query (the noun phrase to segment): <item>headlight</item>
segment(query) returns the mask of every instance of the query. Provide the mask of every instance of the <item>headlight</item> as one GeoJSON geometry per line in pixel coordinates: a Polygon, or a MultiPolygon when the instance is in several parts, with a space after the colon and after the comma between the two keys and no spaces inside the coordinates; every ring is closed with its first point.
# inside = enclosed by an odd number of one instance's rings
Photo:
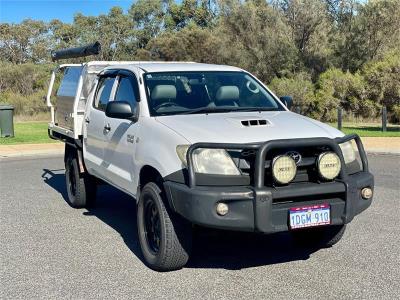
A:
{"type": "MultiPolygon", "coordinates": [[[[226,150],[220,149],[208,149],[198,148],[193,151],[193,166],[196,173],[201,173],[223,175],[239,175],[241,174],[230,156],[226,150]]],[[[187,166],[186,155],[189,145],[178,145],[176,149],[178,156],[185,165],[187,166]]]]}
{"type": "Polygon", "coordinates": [[[321,154],[320,155],[318,159],[318,169],[320,174],[324,179],[331,180],[337,177],[339,173],[341,168],[341,164],[339,156],[335,153],[331,152],[325,152],[321,154]]]}
{"type": "Polygon", "coordinates": [[[297,170],[296,162],[295,161],[292,157],[285,155],[275,157],[272,164],[272,173],[274,178],[277,182],[282,184],[286,184],[290,182],[295,178],[297,170]]]}
{"type": "Polygon", "coordinates": [[[344,159],[345,163],[347,164],[356,160],[356,156],[355,151],[353,147],[353,145],[351,141],[346,142],[341,144],[339,144],[339,146],[341,149],[344,159]]]}

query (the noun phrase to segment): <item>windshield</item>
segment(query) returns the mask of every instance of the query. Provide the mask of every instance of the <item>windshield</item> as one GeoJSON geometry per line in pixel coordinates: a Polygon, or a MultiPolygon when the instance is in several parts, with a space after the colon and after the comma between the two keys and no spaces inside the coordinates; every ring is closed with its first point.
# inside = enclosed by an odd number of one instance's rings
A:
{"type": "Polygon", "coordinates": [[[150,114],[154,116],[177,114],[209,113],[218,112],[245,111],[259,111],[263,110],[268,111],[285,110],[265,88],[249,75],[243,72],[228,72],[216,71],[214,72],[173,72],[151,73],[145,74],[145,82],[147,91],[150,114]]]}

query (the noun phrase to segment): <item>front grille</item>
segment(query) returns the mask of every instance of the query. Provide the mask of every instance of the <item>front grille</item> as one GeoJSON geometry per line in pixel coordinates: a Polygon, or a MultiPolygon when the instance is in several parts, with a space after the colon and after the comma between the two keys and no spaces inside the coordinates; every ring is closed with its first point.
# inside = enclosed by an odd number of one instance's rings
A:
{"type": "MultiPolygon", "coordinates": [[[[298,152],[301,156],[301,160],[297,164],[297,174],[293,181],[289,184],[310,182],[315,183],[319,183],[321,179],[318,174],[317,165],[318,156],[322,153],[328,151],[333,151],[328,147],[324,146],[320,147],[308,147],[284,149],[273,149],[268,152],[264,163],[265,165],[265,172],[264,185],[267,187],[274,187],[279,185],[275,183],[272,174],[272,162],[275,157],[286,154],[289,152],[298,152]]],[[[255,162],[257,152],[252,150],[245,150],[241,151],[229,151],[233,159],[242,173],[250,176],[251,183],[254,184],[255,162]]]]}

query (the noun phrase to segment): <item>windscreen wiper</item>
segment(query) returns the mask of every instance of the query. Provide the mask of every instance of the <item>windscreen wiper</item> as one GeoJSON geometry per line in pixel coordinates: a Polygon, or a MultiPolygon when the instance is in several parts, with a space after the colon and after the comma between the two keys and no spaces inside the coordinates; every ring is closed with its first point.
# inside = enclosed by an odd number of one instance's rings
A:
{"type": "Polygon", "coordinates": [[[233,112],[238,111],[242,112],[261,111],[273,111],[277,110],[276,108],[260,107],[242,107],[226,106],[223,106],[219,107],[203,107],[190,110],[184,111],[178,114],[188,114],[205,113],[209,113],[228,112],[233,112]]]}
{"type": "Polygon", "coordinates": [[[235,111],[250,111],[248,112],[255,111],[276,111],[277,109],[278,108],[261,107],[235,107],[231,110],[234,112],[235,111]]]}
{"type": "Polygon", "coordinates": [[[203,107],[194,109],[184,111],[178,114],[188,114],[205,113],[212,113],[225,112],[229,112],[234,111],[235,107],[203,107]]]}

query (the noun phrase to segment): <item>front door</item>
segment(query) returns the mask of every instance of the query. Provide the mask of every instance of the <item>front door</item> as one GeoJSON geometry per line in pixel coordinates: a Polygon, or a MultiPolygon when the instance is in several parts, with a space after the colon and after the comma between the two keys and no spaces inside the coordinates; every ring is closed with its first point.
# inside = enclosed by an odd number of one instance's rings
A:
{"type": "MultiPolygon", "coordinates": [[[[107,168],[107,177],[113,184],[133,194],[137,193],[133,189],[135,162],[136,141],[138,128],[138,123],[131,120],[117,119],[106,117],[105,125],[110,129],[106,135],[106,146],[104,150],[104,162],[107,168]]],[[[125,101],[129,103],[136,114],[138,113],[139,90],[137,76],[132,72],[125,70],[120,70],[117,75],[115,95],[113,101],[125,101]]]]}

